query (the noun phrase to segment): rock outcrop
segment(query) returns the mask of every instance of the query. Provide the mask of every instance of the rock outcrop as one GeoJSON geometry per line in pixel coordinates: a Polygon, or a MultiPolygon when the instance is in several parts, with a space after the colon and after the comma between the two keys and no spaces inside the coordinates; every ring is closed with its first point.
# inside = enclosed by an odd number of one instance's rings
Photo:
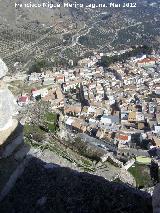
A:
{"type": "Polygon", "coordinates": [[[2,191],[8,191],[8,185],[6,184],[10,183],[9,186],[10,184],[15,182],[11,181],[9,182],[11,176],[15,176],[11,174],[13,173],[18,169],[16,169],[19,164],[18,160],[17,155],[14,157],[19,149],[19,153],[22,147],[23,149],[23,127],[14,117],[17,111],[17,105],[14,96],[8,88],[6,84],[3,80],[3,78],[6,74],[8,70],[8,69],[4,62],[0,59],[0,195],[2,191]]]}
{"type": "Polygon", "coordinates": [[[154,190],[153,193],[152,203],[153,207],[153,213],[160,213],[160,183],[158,184],[157,185],[154,190]]]}
{"type": "Polygon", "coordinates": [[[5,130],[10,127],[11,127],[13,123],[12,122],[12,117],[15,113],[16,115],[16,102],[12,93],[11,93],[3,82],[1,82],[0,85],[0,119],[1,117],[0,122],[0,131],[5,130]]]}
{"type": "Polygon", "coordinates": [[[32,158],[21,177],[17,181],[13,189],[0,204],[1,213],[8,213],[12,212],[21,213],[35,212],[48,213],[52,212],[61,213],[59,212],[68,213],[116,213],[152,213],[152,207],[151,196],[146,193],[120,183],[110,182],[101,177],[86,173],[82,173],[66,168],[55,165],[47,167],[47,164],[35,158],[32,158]]]}
{"type": "Polygon", "coordinates": [[[7,86],[3,80],[3,78],[6,74],[8,70],[8,69],[4,62],[0,59],[0,136],[1,134],[0,141],[0,145],[2,145],[10,134],[14,131],[17,126],[18,123],[13,119],[13,116],[16,114],[17,110],[16,105],[16,101],[13,95],[9,89],[8,90],[7,86]]]}
{"type": "Polygon", "coordinates": [[[8,71],[8,69],[6,65],[2,60],[0,57],[0,79],[5,76],[8,71]]]}

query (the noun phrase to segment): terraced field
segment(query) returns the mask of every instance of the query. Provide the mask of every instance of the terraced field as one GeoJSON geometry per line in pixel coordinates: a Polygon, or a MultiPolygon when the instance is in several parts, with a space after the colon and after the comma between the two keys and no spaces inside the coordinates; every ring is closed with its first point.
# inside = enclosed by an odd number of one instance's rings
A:
{"type": "MultiPolygon", "coordinates": [[[[51,11],[38,11],[39,15],[48,12],[47,20],[43,23],[40,16],[38,16],[35,12],[31,14],[28,10],[25,14],[25,11],[14,11],[14,18],[10,15],[5,17],[2,9],[0,9],[0,15],[2,13],[3,20],[0,16],[0,55],[6,63],[10,71],[16,71],[13,65],[17,62],[21,62],[21,67],[19,71],[26,72],[30,65],[32,64],[33,60],[38,58],[45,59],[53,62],[56,58],[68,60],[71,59],[75,60],[79,57],[83,57],[88,52],[96,51],[107,52],[111,52],[114,50],[121,50],[137,44],[148,44],[157,48],[159,45],[160,39],[159,35],[160,29],[160,11],[159,7],[152,7],[149,3],[139,2],[137,8],[103,9],[87,9],[82,11],[74,9],[65,11],[56,11],[56,14],[61,14],[61,19],[51,11]],[[69,39],[66,40],[67,36],[69,39]]],[[[0,6],[4,4],[1,0],[0,2],[0,6]]],[[[83,2],[88,3],[91,1],[89,0],[83,2]]]]}
{"type": "MultiPolygon", "coordinates": [[[[85,46],[90,49],[90,48],[94,48],[98,50],[100,48],[101,51],[107,51],[118,50],[122,49],[127,48],[133,45],[144,44],[149,44],[156,48],[159,43],[159,38],[158,36],[160,32],[160,27],[159,29],[160,23],[160,10],[158,7],[154,7],[149,4],[145,5],[145,3],[141,1],[136,9],[126,8],[128,9],[120,9],[110,10],[107,18],[104,18],[103,19],[102,13],[90,22],[88,22],[88,26],[90,30],[86,34],[79,37],[79,43],[85,46]]],[[[104,13],[104,17],[107,15],[104,13]]]]}

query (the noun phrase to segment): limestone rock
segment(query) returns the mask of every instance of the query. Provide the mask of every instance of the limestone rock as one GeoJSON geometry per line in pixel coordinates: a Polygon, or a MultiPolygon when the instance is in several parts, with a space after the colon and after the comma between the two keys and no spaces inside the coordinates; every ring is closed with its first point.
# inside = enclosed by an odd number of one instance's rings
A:
{"type": "Polygon", "coordinates": [[[6,130],[12,126],[12,116],[17,113],[16,105],[17,105],[14,97],[12,93],[10,92],[5,83],[4,83],[2,78],[5,76],[8,70],[8,69],[4,62],[0,59],[0,131],[6,130]]]}
{"type": "Polygon", "coordinates": [[[1,135],[0,140],[0,145],[2,145],[7,139],[12,133],[13,135],[13,133],[16,129],[18,125],[18,122],[15,118],[14,120],[13,118],[12,123],[11,127],[10,127],[5,130],[0,131],[0,137],[1,135]]]}
{"type": "Polygon", "coordinates": [[[2,60],[0,57],[0,79],[5,76],[8,71],[8,69],[6,65],[2,60]]]}
{"type": "Polygon", "coordinates": [[[15,99],[13,95],[8,89],[9,88],[1,88],[0,86],[0,119],[1,117],[0,122],[0,131],[1,131],[8,128],[12,125],[12,117],[17,111],[16,107],[16,103],[15,99]]]}

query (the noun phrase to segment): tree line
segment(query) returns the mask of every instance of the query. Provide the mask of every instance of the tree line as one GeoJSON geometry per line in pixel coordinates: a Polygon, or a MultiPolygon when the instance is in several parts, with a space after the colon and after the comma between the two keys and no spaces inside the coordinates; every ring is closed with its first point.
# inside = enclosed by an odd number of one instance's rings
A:
{"type": "Polygon", "coordinates": [[[139,47],[132,46],[132,50],[131,50],[119,55],[107,56],[102,56],[101,60],[97,63],[97,65],[105,67],[109,67],[112,64],[117,62],[121,62],[123,63],[127,60],[132,57],[134,57],[140,54],[151,54],[152,52],[152,47],[150,47],[146,45],[141,45],[143,46],[137,46],[139,47]]]}

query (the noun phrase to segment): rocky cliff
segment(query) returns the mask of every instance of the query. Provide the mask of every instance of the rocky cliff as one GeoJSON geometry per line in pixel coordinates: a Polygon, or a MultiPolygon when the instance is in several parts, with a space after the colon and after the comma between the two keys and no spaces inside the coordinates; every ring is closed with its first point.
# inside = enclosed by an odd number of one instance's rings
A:
{"type": "Polygon", "coordinates": [[[151,197],[145,193],[127,186],[124,184],[106,181],[104,178],[86,173],[80,173],[76,171],[53,164],[49,165],[35,158],[32,158],[21,177],[17,181],[13,189],[1,204],[1,213],[8,213],[12,212],[21,213],[41,212],[72,213],[118,213],[152,213],[151,197]]]}
{"type": "Polygon", "coordinates": [[[14,130],[15,124],[14,119],[13,121],[12,116],[16,114],[17,110],[16,107],[16,103],[15,99],[13,95],[9,90],[7,86],[3,80],[3,77],[7,74],[8,70],[8,69],[4,62],[0,59],[0,131],[1,135],[0,144],[1,144],[4,142],[5,138],[3,138],[4,133],[5,129],[7,131],[10,127],[10,129],[14,130]]]}
{"type": "Polygon", "coordinates": [[[8,69],[5,63],[0,59],[0,79],[5,76],[8,71],[8,69]]]}

